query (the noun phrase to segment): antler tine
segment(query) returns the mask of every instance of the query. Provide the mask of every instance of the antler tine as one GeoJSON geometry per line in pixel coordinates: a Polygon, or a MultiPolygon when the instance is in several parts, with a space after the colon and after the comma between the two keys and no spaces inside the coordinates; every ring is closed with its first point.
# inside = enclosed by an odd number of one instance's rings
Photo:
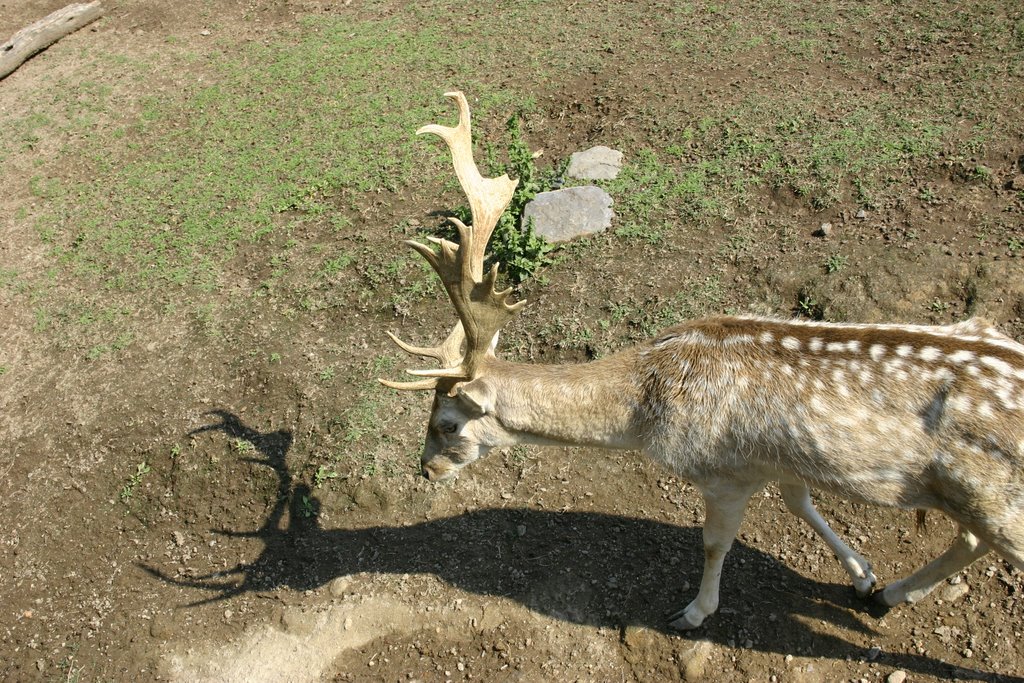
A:
{"type": "Polygon", "coordinates": [[[378,378],[379,383],[387,387],[398,390],[410,391],[431,390],[437,388],[440,379],[435,378],[415,381],[403,382],[398,382],[389,380],[382,378],[378,378]]]}
{"type": "Polygon", "coordinates": [[[403,350],[412,355],[435,359],[444,367],[449,367],[461,360],[461,346],[466,337],[461,322],[458,322],[444,342],[438,346],[432,347],[421,347],[408,344],[390,332],[386,332],[392,341],[403,350]]]}
{"type": "MultiPolygon", "coordinates": [[[[462,92],[452,91],[444,95],[456,101],[459,111],[459,124],[454,128],[431,123],[417,130],[415,134],[431,133],[441,137],[450,149],[456,174],[469,202],[472,215],[472,225],[460,243],[469,250],[469,260],[474,281],[480,281],[483,274],[483,264],[486,247],[497,221],[513,196],[518,180],[512,180],[505,174],[496,178],[483,178],[473,158],[469,104],[462,92]]],[[[462,223],[452,220],[458,227],[462,223]]]]}

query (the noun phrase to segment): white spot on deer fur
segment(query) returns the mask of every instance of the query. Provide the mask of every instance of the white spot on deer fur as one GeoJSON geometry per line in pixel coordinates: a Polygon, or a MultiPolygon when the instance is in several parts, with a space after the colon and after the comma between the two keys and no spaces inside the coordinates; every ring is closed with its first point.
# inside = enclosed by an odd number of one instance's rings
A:
{"type": "Polygon", "coordinates": [[[826,350],[830,352],[840,352],[844,350],[846,346],[844,342],[830,342],[826,344],[826,350]]]}
{"type": "Polygon", "coordinates": [[[1013,368],[1009,364],[1002,360],[991,356],[982,356],[980,362],[984,365],[994,370],[1001,375],[1008,376],[1013,373],[1013,368]]]}
{"type": "Polygon", "coordinates": [[[748,344],[753,342],[754,340],[752,336],[748,334],[742,334],[728,337],[723,340],[723,345],[727,345],[748,344]]]}
{"type": "Polygon", "coordinates": [[[966,370],[968,374],[974,377],[979,377],[981,370],[975,365],[969,365],[966,370]]]}
{"type": "Polygon", "coordinates": [[[858,377],[860,381],[863,385],[869,385],[873,383],[874,379],[874,374],[869,370],[865,369],[858,372],[858,377]]]}
{"type": "Polygon", "coordinates": [[[851,340],[846,343],[847,350],[852,353],[857,353],[860,349],[860,342],[856,340],[851,340]]]}
{"type": "Polygon", "coordinates": [[[959,350],[947,356],[947,358],[950,362],[959,364],[960,363],[971,362],[975,360],[976,356],[972,351],[966,350],[959,350]]]}
{"type": "Polygon", "coordinates": [[[972,401],[969,396],[961,395],[957,395],[949,398],[947,402],[948,407],[952,410],[965,413],[970,411],[972,406],[972,401]]]}
{"type": "Polygon", "coordinates": [[[774,339],[774,335],[768,331],[763,331],[759,337],[759,341],[763,344],[768,344],[772,343],[774,339]]]}
{"type": "Polygon", "coordinates": [[[790,336],[786,336],[780,342],[783,347],[787,349],[795,351],[800,349],[800,341],[794,337],[790,336]]]}
{"type": "Polygon", "coordinates": [[[994,414],[991,403],[988,401],[983,401],[978,404],[977,412],[980,416],[986,418],[992,418],[994,414]]]}
{"type": "Polygon", "coordinates": [[[873,344],[869,349],[869,354],[873,361],[880,361],[886,352],[886,348],[880,344],[873,344]]]}
{"type": "Polygon", "coordinates": [[[885,373],[890,375],[894,374],[902,368],[904,364],[904,360],[897,358],[893,358],[883,364],[883,369],[885,373]]]}
{"type": "Polygon", "coordinates": [[[819,378],[815,378],[813,382],[813,386],[817,389],[822,391],[825,387],[825,386],[824,382],[820,379],[819,378]]]}
{"type": "Polygon", "coordinates": [[[848,398],[852,395],[845,384],[839,384],[837,387],[837,393],[844,398],[848,398]]]}
{"type": "Polygon", "coordinates": [[[897,346],[895,350],[895,354],[903,358],[909,357],[913,352],[913,347],[906,344],[897,346]]]}
{"type": "Polygon", "coordinates": [[[808,347],[811,351],[816,353],[820,351],[824,345],[823,341],[819,338],[814,337],[810,339],[808,343],[808,347]]]}
{"type": "Polygon", "coordinates": [[[782,364],[782,373],[788,376],[794,376],[795,372],[792,366],[788,364],[782,364]]]}
{"type": "Polygon", "coordinates": [[[810,399],[810,406],[815,412],[824,414],[824,413],[828,412],[828,406],[819,394],[813,394],[810,399]]]}
{"type": "Polygon", "coordinates": [[[938,348],[930,346],[924,346],[918,353],[918,357],[922,360],[929,362],[937,360],[942,356],[942,352],[938,348]]]}

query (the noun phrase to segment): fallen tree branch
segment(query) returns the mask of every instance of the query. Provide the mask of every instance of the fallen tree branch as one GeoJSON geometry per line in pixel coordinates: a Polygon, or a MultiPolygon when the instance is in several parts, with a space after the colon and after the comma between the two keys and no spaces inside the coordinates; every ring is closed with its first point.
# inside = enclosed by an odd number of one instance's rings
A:
{"type": "Polygon", "coordinates": [[[71,4],[24,28],[15,33],[10,40],[0,45],[0,79],[4,78],[15,70],[30,57],[67,35],[96,20],[102,13],[101,2],[96,0],[92,2],[71,4]]]}

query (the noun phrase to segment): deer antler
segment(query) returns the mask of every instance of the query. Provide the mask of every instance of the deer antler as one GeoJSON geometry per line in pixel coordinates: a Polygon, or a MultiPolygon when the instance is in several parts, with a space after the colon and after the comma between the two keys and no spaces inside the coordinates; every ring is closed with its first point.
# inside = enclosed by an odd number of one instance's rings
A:
{"type": "Polygon", "coordinates": [[[460,122],[455,128],[432,124],[420,128],[416,134],[432,133],[442,138],[450,149],[456,174],[470,204],[472,224],[468,227],[456,218],[449,218],[459,233],[459,244],[442,239],[429,238],[439,249],[411,240],[404,242],[424,256],[441,279],[460,321],[441,345],[434,347],[419,347],[408,344],[389,333],[392,340],[407,353],[437,360],[443,366],[437,369],[407,370],[409,374],[427,378],[419,381],[397,382],[381,379],[381,383],[392,388],[406,390],[435,389],[442,380],[467,380],[475,377],[483,359],[493,355],[493,347],[498,330],[527,302],[506,303],[512,289],[496,291],[497,265],[484,277],[483,264],[486,247],[497,221],[510,202],[518,182],[505,175],[495,178],[483,178],[473,160],[469,105],[463,93],[457,91],[444,94],[457,102],[460,122]],[[466,347],[464,356],[460,352],[464,341],[466,347]]]}

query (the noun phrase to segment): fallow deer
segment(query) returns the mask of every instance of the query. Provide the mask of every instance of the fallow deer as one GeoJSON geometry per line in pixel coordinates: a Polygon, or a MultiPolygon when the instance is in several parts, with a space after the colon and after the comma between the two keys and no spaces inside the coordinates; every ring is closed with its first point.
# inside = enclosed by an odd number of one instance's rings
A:
{"type": "Polygon", "coordinates": [[[705,502],[703,577],[695,600],[670,618],[673,628],[694,629],[718,608],[721,567],[740,525],[748,499],[768,482],[778,482],[787,508],[810,525],[834,551],[861,596],[872,593],[876,580],[868,562],[844,543],[810,504],[809,486],[878,505],[944,512],[960,526],[956,539],[946,552],[916,573],[874,594],[886,606],[919,600],[939,583],[993,549],[1018,569],[1024,569],[1024,347],[976,319],[949,326],[830,323],[723,315],[679,324],[642,345],[586,364],[545,366],[508,362],[495,356],[499,330],[526,302],[509,303],[510,290],[496,291],[497,266],[483,274],[485,248],[496,222],[509,202],[518,181],[481,177],[472,155],[469,106],[461,92],[452,92],[461,119],[456,128],[430,124],[416,132],[440,135],[450,148],[456,173],[471,205],[472,226],[453,219],[460,243],[431,238],[439,249],[413,241],[406,242],[424,256],[439,276],[460,320],[445,341],[437,347],[415,347],[389,335],[406,352],[438,361],[440,369],[408,371],[421,379],[409,382],[380,381],[395,389],[435,391],[422,458],[422,472],[429,480],[445,480],[492,449],[520,444],[573,445],[640,450],[698,487],[705,502]]]}

